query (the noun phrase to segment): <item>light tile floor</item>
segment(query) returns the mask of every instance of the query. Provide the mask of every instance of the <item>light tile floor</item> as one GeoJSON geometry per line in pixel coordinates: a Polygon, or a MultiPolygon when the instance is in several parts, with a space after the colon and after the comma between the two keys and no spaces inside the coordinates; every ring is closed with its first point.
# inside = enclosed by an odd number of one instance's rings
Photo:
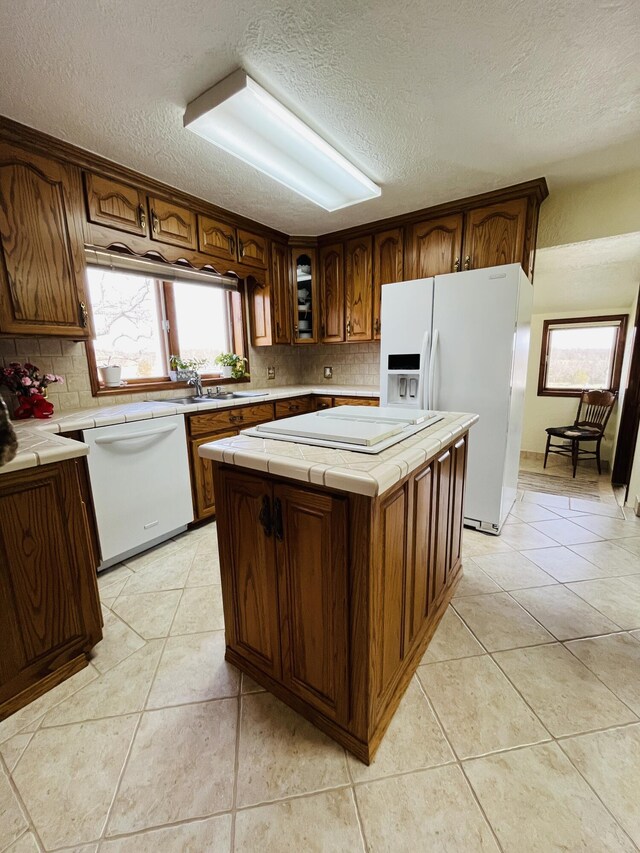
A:
{"type": "Polygon", "coordinates": [[[215,524],[193,531],[100,576],[105,618],[105,636],[88,668],[0,724],[0,852],[72,850],[82,853],[281,851],[355,851],[632,851],[640,847],[640,519],[625,514],[613,501],[593,501],[526,492],[516,505],[500,538],[464,531],[464,578],[370,767],[365,766],[224,661],[224,639],[215,524]]]}

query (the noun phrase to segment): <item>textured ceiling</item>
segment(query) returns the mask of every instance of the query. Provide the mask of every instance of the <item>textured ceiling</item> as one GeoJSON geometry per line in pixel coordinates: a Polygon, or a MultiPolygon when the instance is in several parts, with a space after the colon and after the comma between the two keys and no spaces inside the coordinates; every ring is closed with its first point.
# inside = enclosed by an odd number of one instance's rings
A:
{"type": "Polygon", "coordinates": [[[538,250],[536,254],[534,297],[533,313],[546,313],[606,309],[628,309],[633,303],[640,287],[640,232],[538,250]]]}
{"type": "Polygon", "coordinates": [[[539,0],[427,0],[392,3],[375,0],[181,0],[165,3],[131,0],[0,0],[0,55],[2,59],[0,113],[91,150],[220,205],[295,234],[318,234],[544,175],[552,185],[597,177],[640,165],[640,18],[638,0],[539,0]],[[383,186],[382,197],[330,215],[181,128],[185,104],[240,65],[383,186]]]}

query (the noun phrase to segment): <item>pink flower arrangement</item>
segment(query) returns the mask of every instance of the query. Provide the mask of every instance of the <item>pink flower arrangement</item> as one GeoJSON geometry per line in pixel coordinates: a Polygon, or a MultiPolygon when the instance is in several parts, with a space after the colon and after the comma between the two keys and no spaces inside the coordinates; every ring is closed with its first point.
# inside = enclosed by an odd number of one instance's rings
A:
{"type": "Polygon", "coordinates": [[[41,395],[50,383],[64,383],[64,377],[49,373],[41,375],[38,367],[30,363],[11,362],[8,367],[0,368],[0,384],[5,386],[18,396],[41,395]]]}

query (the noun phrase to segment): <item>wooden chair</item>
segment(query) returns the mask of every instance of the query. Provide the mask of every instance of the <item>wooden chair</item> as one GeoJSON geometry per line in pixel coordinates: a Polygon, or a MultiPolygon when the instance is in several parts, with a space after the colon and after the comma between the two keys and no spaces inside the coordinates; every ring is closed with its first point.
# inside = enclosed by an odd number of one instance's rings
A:
{"type": "Polygon", "coordinates": [[[582,391],[575,421],[572,426],[550,427],[546,429],[547,437],[544,462],[545,469],[549,453],[571,457],[573,465],[573,477],[575,478],[579,458],[595,458],[597,462],[598,473],[601,473],[600,447],[607,423],[616,400],[616,394],[605,390],[599,391],[582,391]],[[570,446],[563,444],[551,445],[552,436],[571,441],[570,446]],[[596,442],[595,450],[584,449],[580,447],[580,442],[596,442]]]}

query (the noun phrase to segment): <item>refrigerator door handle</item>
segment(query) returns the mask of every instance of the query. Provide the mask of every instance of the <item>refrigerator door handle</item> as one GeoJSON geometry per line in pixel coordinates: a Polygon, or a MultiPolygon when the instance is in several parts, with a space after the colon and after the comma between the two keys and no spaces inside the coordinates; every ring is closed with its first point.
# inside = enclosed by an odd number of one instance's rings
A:
{"type": "Polygon", "coordinates": [[[431,409],[437,410],[437,397],[435,387],[436,361],[437,359],[439,333],[438,329],[435,328],[431,345],[431,350],[429,368],[429,389],[428,408],[431,409]]]}
{"type": "Polygon", "coordinates": [[[428,328],[423,337],[420,355],[420,367],[419,380],[417,394],[417,405],[420,409],[426,407],[429,395],[429,388],[425,389],[426,362],[428,357],[430,342],[430,331],[428,328]]]}

